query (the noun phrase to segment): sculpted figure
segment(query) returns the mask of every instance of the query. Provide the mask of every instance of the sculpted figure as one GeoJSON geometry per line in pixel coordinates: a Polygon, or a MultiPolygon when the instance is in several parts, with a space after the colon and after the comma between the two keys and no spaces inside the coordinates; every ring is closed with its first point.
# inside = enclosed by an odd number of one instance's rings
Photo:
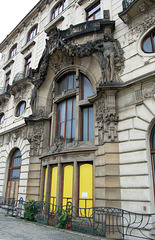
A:
{"type": "Polygon", "coordinates": [[[102,52],[102,60],[104,72],[104,80],[107,81],[114,81],[114,62],[115,54],[117,51],[116,44],[113,39],[111,35],[109,33],[105,33],[104,37],[104,41],[101,43],[97,44],[96,49],[102,52]]]}

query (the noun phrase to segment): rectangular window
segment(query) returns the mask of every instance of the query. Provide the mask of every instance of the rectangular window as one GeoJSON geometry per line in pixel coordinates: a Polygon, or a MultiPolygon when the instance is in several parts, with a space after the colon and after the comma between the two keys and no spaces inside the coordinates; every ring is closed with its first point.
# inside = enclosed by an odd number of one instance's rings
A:
{"type": "Polygon", "coordinates": [[[11,72],[10,70],[6,75],[5,87],[5,91],[7,91],[7,88],[10,82],[11,72]]]}
{"type": "Polygon", "coordinates": [[[86,11],[87,17],[87,21],[95,20],[100,19],[101,19],[101,11],[100,2],[98,2],[92,6],[88,9],[86,11]]]}
{"type": "Polygon", "coordinates": [[[89,141],[94,139],[94,130],[93,121],[94,123],[93,118],[93,106],[88,107],[82,108],[82,120],[81,118],[82,124],[82,141],[89,141]]]}
{"type": "Polygon", "coordinates": [[[25,59],[25,71],[24,75],[26,78],[29,74],[29,72],[31,61],[31,55],[25,59]]]}
{"type": "Polygon", "coordinates": [[[76,115],[76,98],[74,97],[75,98],[70,98],[66,100],[65,100],[58,104],[57,121],[57,136],[62,136],[65,138],[75,138],[75,133],[76,115]]]}

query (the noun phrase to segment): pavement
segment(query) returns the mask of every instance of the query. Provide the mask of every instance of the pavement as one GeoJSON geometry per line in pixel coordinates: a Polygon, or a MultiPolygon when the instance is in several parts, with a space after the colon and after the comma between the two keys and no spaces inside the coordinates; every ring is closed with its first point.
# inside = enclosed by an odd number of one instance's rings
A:
{"type": "Polygon", "coordinates": [[[92,236],[74,232],[68,230],[56,229],[54,227],[42,225],[37,223],[30,222],[23,219],[7,216],[5,211],[4,210],[0,209],[0,240],[48,240],[46,239],[55,240],[105,240],[105,238],[92,236]]]}

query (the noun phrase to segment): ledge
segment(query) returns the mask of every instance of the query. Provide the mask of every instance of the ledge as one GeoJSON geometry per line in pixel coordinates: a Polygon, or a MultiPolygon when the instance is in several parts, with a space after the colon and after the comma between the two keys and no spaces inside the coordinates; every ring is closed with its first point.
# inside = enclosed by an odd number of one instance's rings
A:
{"type": "Polygon", "coordinates": [[[64,20],[64,17],[61,15],[62,16],[58,15],[55,19],[51,21],[46,25],[44,29],[45,33],[47,33],[59,22],[64,20]]]}
{"type": "Polygon", "coordinates": [[[34,40],[27,43],[27,44],[22,47],[21,53],[23,54],[36,44],[36,42],[34,40]]]}
{"type": "Polygon", "coordinates": [[[4,65],[3,70],[5,70],[9,67],[14,63],[14,60],[13,59],[9,59],[4,65]]]}
{"type": "Polygon", "coordinates": [[[129,24],[131,22],[132,18],[136,17],[137,16],[141,13],[142,14],[147,13],[148,9],[152,7],[154,4],[155,6],[155,1],[153,0],[147,0],[147,3],[142,0],[134,0],[127,8],[123,8],[125,9],[117,15],[122,19],[122,20],[125,24],[129,24]]]}

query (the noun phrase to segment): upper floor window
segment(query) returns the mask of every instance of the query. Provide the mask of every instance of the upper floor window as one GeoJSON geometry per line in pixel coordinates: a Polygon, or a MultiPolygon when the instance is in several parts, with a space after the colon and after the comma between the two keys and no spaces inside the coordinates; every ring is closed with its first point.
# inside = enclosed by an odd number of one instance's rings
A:
{"type": "Polygon", "coordinates": [[[55,19],[65,8],[66,6],[66,0],[63,0],[59,2],[54,8],[52,12],[52,15],[51,20],[55,19]]]}
{"type": "Polygon", "coordinates": [[[155,29],[149,33],[144,39],[142,43],[142,48],[145,53],[155,53],[155,29]]]}
{"type": "Polygon", "coordinates": [[[76,84],[76,76],[75,72],[66,75],[59,80],[57,84],[58,88],[58,94],[62,92],[62,91],[66,91],[66,94],[59,97],[59,101],[57,104],[57,108],[56,131],[56,136],[60,137],[61,135],[65,138],[74,139],[78,138],[82,141],[89,141],[94,139],[94,132],[93,109],[93,105],[87,101],[88,96],[93,95],[93,89],[91,83],[86,76],[80,73],[77,81],[77,87],[76,84]],[[78,127],[79,131],[78,136],[76,129],[78,127]],[[68,91],[71,89],[76,89],[76,91],[68,91]]]}
{"type": "Polygon", "coordinates": [[[58,84],[58,93],[60,93],[67,90],[71,89],[76,88],[76,77],[75,73],[73,73],[68,75],[67,75],[60,80],[58,84]]]}
{"type": "Polygon", "coordinates": [[[28,34],[27,42],[28,42],[36,36],[38,32],[38,24],[37,24],[31,28],[28,34]]]}
{"type": "Polygon", "coordinates": [[[4,119],[4,113],[1,113],[0,116],[0,125],[3,123],[4,119]]]}
{"type": "Polygon", "coordinates": [[[92,6],[86,10],[87,17],[87,21],[95,20],[100,19],[101,19],[101,10],[100,1],[96,3],[92,6]]]}
{"type": "Polygon", "coordinates": [[[17,50],[17,44],[15,44],[10,50],[9,56],[9,60],[11,58],[16,54],[17,50]]]}
{"type": "Polygon", "coordinates": [[[19,103],[16,110],[16,117],[18,117],[22,115],[26,107],[26,103],[27,102],[23,101],[19,103]]]}
{"type": "Polygon", "coordinates": [[[29,56],[25,59],[25,66],[24,75],[26,78],[29,74],[29,71],[31,63],[31,55],[29,56]]]}
{"type": "Polygon", "coordinates": [[[9,71],[6,75],[5,88],[7,91],[7,87],[9,84],[10,83],[11,71],[9,71]]]}

